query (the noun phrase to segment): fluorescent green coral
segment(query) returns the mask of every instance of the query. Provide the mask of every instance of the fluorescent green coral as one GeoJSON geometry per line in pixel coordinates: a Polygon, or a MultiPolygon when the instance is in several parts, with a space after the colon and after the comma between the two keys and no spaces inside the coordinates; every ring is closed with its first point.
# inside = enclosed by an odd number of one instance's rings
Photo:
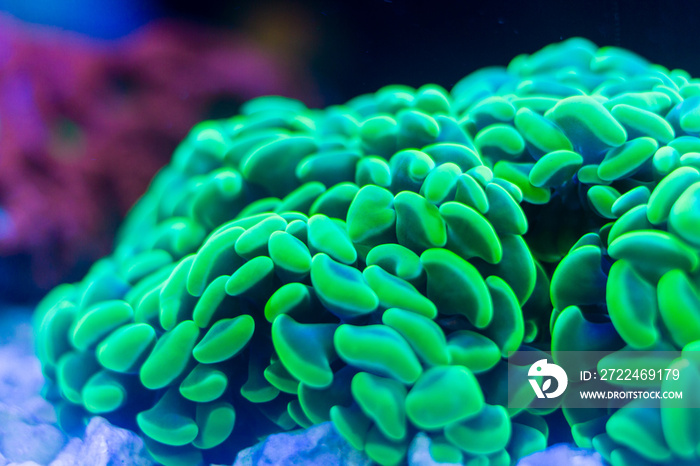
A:
{"type": "MultiPolygon", "coordinates": [[[[112,255],[97,262],[81,282],[52,290],[36,311],[37,351],[54,394],[86,410],[138,426],[153,457],[166,465],[229,462],[231,449],[255,442],[259,436],[331,420],[344,438],[382,465],[401,464],[416,432],[426,431],[435,460],[505,466],[547,445],[549,428],[541,410],[506,410],[507,379],[504,368],[509,352],[527,346],[558,351],[639,348],[695,349],[700,336],[700,84],[681,71],[651,65],[631,52],[574,38],[516,58],[507,67],[479,70],[457,83],[450,93],[439,86],[390,86],[325,110],[309,110],[302,103],[278,97],[256,99],[244,104],[238,117],[196,125],[126,219],[112,255]]],[[[626,411],[597,412],[587,417],[564,411],[577,444],[596,448],[614,466],[651,463],[692,464],[698,460],[697,419],[677,410],[653,411],[634,405],[626,411]]],[[[688,381],[699,381],[700,375],[688,369],[688,381]]]]}

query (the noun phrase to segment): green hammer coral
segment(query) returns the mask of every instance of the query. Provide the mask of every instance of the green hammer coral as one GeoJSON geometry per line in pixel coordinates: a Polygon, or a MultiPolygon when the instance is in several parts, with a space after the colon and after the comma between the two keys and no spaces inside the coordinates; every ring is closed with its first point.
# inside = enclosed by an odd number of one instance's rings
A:
{"type": "MultiPolygon", "coordinates": [[[[549,427],[542,411],[506,409],[507,380],[504,369],[509,352],[527,345],[554,351],[636,348],[695,348],[700,337],[700,84],[681,70],[670,71],[616,47],[600,47],[577,37],[513,59],[507,68],[488,68],[465,77],[449,92],[439,86],[390,86],[324,110],[307,109],[302,103],[274,96],[250,101],[231,119],[199,123],[182,143],[125,220],[112,255],[97,262],[80,283],[56,287],[36,310],[37,351],[49,384],[46,396],[140,430],[153,457],[167,466],[230,461],[233,452],[270,433],[331,420],[349,443],[382,465],[400,464],[414,435],[426,432],[435,459],[485,465],[507,465],[547,445],[549,427]]],[[[563,410],[578,444],[598,449],[613,465],[652,463],[694,464],[698,459],[697,419],[672,410],[650,412],[644,405],[586,416],[563,410]]]]}

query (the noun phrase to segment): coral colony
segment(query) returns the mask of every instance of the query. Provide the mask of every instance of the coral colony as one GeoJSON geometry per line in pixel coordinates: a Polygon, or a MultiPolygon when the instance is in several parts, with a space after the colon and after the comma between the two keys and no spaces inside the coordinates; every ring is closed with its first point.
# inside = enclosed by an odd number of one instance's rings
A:
{"type": "MultiPolygon", "coordinates": [[[[682,71],[651,64],[629,51],[574,38],[467,76],[449,92],[434,84],[416,89],[395,85],[324,110],[309,109],[299,102],[278,97],[251,99],[234,118],[197,124],[130,213],[111,255],[97,261],[82,282],[58,286],[43,301],[36,312],[38,354],[63,419],[79,407],[139,431],[156,460],[170,466],[225,460],[266,434],[332,421],[345,440],[381,465],[401,464],[415,434],[428,433],[434,460],[506,466],[547,445],[549,427],[541,409],[507,409],[506,353],[526,346],[543,350],[694,349],[700,344],[700,302],[698,274],[700,233],[700,82],[682,71]]],[[[612,465],[697,464],[698,422],[687,410],[644,409],[633,402],[624,410],[562,408],[577,445],[597,449],[612,465]]],[[[689,385],[700,380],[697,372],[686,377],[689,385]]]]}

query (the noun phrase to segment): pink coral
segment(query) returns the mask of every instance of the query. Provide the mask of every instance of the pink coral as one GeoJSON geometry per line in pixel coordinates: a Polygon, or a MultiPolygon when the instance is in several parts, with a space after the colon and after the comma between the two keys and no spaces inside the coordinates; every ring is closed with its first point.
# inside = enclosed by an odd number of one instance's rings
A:
{"type": "Polygon", "coordinates": [[[279,61],[242,35],[228,31],[214,30],[168,21],[153,23],[117,42],[96,42],[61,31],[25,26],[11,19],[0,17],[0,205],[9,216],[0,227],[0,255],[23,253],[31,255],[36,279],[43,288],[54,284],[59,274],[108,251],[116,224],[143,191],[156,171],[167,161],[177,143],[195,122],[210,117],[220,117],[215,108],[265,94],[278,94],[302,99],[312,105],[317,103],[311,78],[290,63],[279,61]]]}

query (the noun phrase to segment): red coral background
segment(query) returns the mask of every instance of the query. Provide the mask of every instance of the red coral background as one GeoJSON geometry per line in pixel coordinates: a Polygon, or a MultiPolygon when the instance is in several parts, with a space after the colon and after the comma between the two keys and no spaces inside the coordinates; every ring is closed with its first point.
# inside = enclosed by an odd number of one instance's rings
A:
{"type": "Polygon", "coordinates": [[[174,148],[196,121],[232,115],[238,103],[259,95],[278,94],[301,99],[311,106],[319,102],[311,77],[288,50],[265,48],[242,34],[164,19],[150,24],[117,41],[97,41],[57,30],[25,25],[0,16],[0,207],[5,211],[0,218],[0,257],[22,257],[30,263],[33,283],[14,284],[7,272],[4,286],[46,289],[104,253],[108,253],[116,226],[143,191],[156,171],[167,162],[174,148]]]}

